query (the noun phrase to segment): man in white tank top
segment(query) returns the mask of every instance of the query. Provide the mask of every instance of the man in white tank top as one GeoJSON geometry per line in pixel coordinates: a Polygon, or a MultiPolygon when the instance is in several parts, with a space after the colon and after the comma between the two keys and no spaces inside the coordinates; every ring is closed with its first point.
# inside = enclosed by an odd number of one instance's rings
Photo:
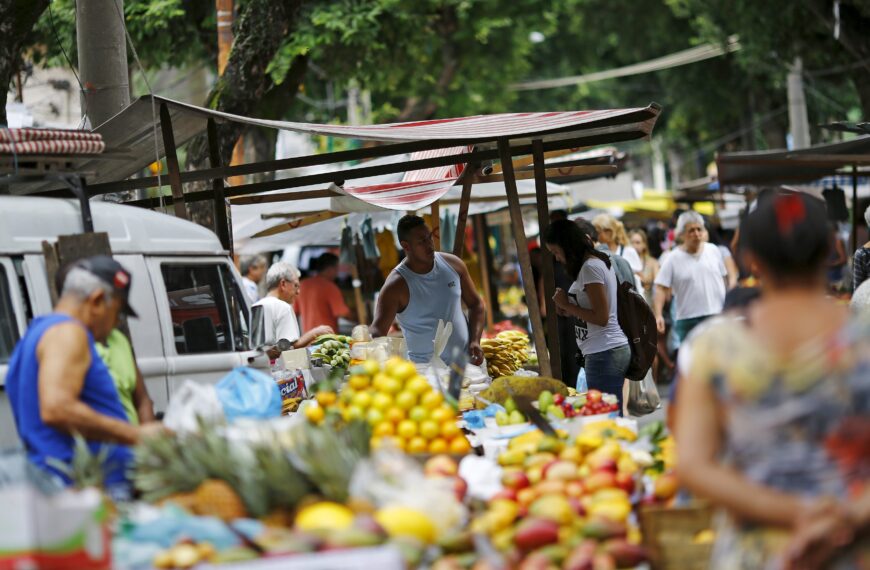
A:
{"type": "Polygon", "coordinates": [[[399,221],[397,233],[406,257],[390,274],[380,292],[375,310],[374,320],[370,328],[372,336],[385,336],[396,319],[404,332],[410,360],[424,364],[432,359],[434,351],[433,341],[439,320],[453,323],[453,332],[441,357],[449,365],[454,346],[468,351],[470,363],[482,364],[483,355],[480,343],[484,320],[484,307],[463,261],[454,255],[435,251],[432,233],[422,218],[408,214],[399,221]],[[462,309],[463,302],[467,308],[467,319],[462,309]]]}

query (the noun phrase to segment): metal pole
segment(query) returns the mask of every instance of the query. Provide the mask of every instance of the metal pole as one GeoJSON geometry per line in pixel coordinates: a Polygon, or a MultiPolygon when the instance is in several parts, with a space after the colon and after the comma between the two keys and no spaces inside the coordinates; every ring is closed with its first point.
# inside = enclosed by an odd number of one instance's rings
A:
{"type": "Polygon", "coordinates": [[[123,0],[78,0],[76,4],[76,24],[78,56],[80,79],[85,88],[81,96],[82,108],[87,115],[87,124],[93,129],[118,113],[130,104],[130,92],[127,60],[123,0]]]}
{"type": "Polygon", "coordinates": [[[547,230],[549,222],[549,214],[545,162],[542,139],[534,139],[532,143],[536,187],[538,216],[544,296],[547,317],[546,323],[550,361],[553,378],[562,379],[561,360],[561,348],[559,342],[558,322],[555,305],[553,298],[555,291],[554,258],[543,242],[543,238],[547,230]]]}
{"type": "Polygon", "coordinates": [[[512,227],[516,243],[522,278],[535,345],[538,355],[542,376],[552,376],[549,354],[547,348],[538,299],[536,285],[532,274],[529,254],[512,161],[509,139],[499,139],[498,146],[510,213],[512,227]]]}
{"type": "Polygon", "coordinates": [[[857,229],[859,226],[859,217],[858,198],[857,194],[858,188],[858,181],[857,164],[854,164],[852,168],[852,230],[851,234],[852,252],[856,251],[858,246],[857,235],[857,229]]]}

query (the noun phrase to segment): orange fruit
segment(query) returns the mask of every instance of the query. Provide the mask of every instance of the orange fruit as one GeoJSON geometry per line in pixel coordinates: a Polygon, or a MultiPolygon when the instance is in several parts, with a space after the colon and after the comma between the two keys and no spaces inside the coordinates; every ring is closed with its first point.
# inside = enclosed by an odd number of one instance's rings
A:
{"type": "Polygon", "coordinates": [[[388,421],[383,421],[383,422],[376,424],[373,429],[373,435],[377,437],[391,436],[395,434],[395,428],[394,424],[388,421]]]}
{"type": "Polygon", "coordinates": [[[432,454],[438,454],[447,453],[449,449],[449,444],[444,438],[438,437],[429,441],[429,446],[428,451],[432,454]]]}
{"type": "Polygon", "coordinates": [[[401,437],[407,439],[412,438],[418,434],[418,428],[416,423],[410,420],[403,420],[398,424],[396,433],[401,437]]]}
{"type": "Polygon", "coordinates": [[[449,444],[449,449],[451,453],[460,454],[466,454],[471,451],[471,446],[467,439],[462,435],[451,440],[449,444]]]}
{"type": "Polygon", "coordinates": [[[443,397],[441,393],[433,390],[422,395],[421,400],[421,405],[427,408],[431,409],[435,409],[441,406],[444,401],[443,397]]]}
{"type": "Polygon", "coordinates": [[[405,419],[406,415],[405,410],[397,407],[392,407],[387,410],[385,417],[386,419],[395,424],[397,424],[405,419]]]}
{"type": "Polygon", "coordinates": [[[432,420],[425,420],[419,424],[419,431],[420,435],[428,440],[434,439],[439,435],[441,430],[439,424],[432,420]]]}
{"type": "Polygon", "coordinates": [[[418,436],[411,439],[408,443],[406,450],[408,453],[415,454],[425,453],[428,449],[428,441],[422,437],[418,436]]]}
{"type": "Polygon", "coordinates": [[[441,423],[441,432],[442,436],[450,440],[460,436],[464,439],[461,428],[460,429],[455,420],[451,419],[441,423]]]}

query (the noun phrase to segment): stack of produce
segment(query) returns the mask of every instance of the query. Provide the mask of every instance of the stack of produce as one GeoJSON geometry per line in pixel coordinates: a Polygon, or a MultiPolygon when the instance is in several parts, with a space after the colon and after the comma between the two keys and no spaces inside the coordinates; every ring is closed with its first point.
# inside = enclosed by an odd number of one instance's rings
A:
{"type": "Polygon", "coordinates": [[[445,402],[441,393],[433,388],[424,376],[419,375],[413,363],[397,358],[387,360],[382,370],[377,361],[369,360],[350,369],[350,376],[338,395],[330,391],[317,391],[316,398],[319,405],[306,408],[305,412],[310,422],[319,423],[332,414],[347,422],[357,419],[367,421],[372,430],[371,446],[375,448],[387,443],[412,454],[433,453],[467,454],[472,447],[457,424],[455,410],[445,402]]]}
{"type": "Polygon", "coordinates": [[[593,389],[576,397],[573,402],[569,402],[564,396],[546,391],[541,392],[538,398],[538,407],[541,412],[558,419],[571,418],[577,416],[586,416],[610,413],[619,411],[617,396],[610,394],[604,394],[597,390],[593,389]]]}
{"type": "Polygon", "coordinates": [[[311,358],[316,359],[322,359],[324,363],[336,368],[347,368],[351,360],[350,346],[352,342],[351,338],[343,335],[331,334],[319,336],[312,345],[316,349],[311,353],[311,358]]]}
{"type": "Polygon", "coordinates": [[[476,402],[476,407],[483,409],[490,403],[504,404],[509,397],[519,397],[536,400],[543,391],[549,391],[554,394],[559,394],[564,397],[570,394],[565,384],[557,379],[545,377],[508,376],[495,379],[487,389],[479,393],[479,398],[476,402]]]}
{"type": "Polygon", "coordinates": [[[523,331],[508,330],[499,333],[493,338],[488,338],[481,340],[481,346],[487,362],[487,370],[490,376],[494,378],[509,376],[521,368],[528,361],[530,344],[528,335],[523,331]]]}
{"type": "Polygon", "coordinates": [[[636,566],[645,559],[638,529],[631,517],[633,495],[643,467],[621,442],[632,442],[637,437],[635,433],[610,419],[587,425],[573,442],[561,437],[547,437],[537,430],[515,438],[497,460],[503,467],[503,489],[490,500],[485,510],[471,522],[471,531],[488,535],[493,545],[506,559],[510,566],[524,568],[628,568],[636,566]]]}

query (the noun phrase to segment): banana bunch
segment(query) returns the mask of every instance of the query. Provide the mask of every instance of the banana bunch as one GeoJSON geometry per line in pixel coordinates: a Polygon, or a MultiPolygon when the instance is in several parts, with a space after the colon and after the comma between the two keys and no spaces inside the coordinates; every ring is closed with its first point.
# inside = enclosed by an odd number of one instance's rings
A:
{"type": "Polygon", "coordinates": [[[331,334],[318,337],[313,344],[316,348],[311,355],[312,359],[322,359],[324,363],[336,368],[347,368],[351,360],[350,351],[350,338],[342,335],[335,335],[331,334]]]}
{"type": "Polygon", "coordinates": [[[528,336],[523,331],[502,331],[494,338],[481,340],[481,346],[487,361],[487,372],[493,378],[512,375],[524,365],[528,359],[530,342],[528,336]]]}

